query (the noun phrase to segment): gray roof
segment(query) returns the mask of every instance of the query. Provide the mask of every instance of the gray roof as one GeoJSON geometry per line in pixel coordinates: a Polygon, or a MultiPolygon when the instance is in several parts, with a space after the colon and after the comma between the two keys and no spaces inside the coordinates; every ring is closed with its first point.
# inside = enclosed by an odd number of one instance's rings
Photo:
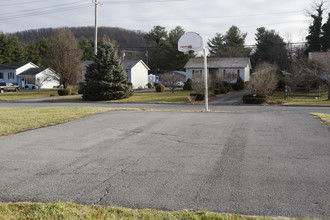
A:
{"type": "Polygon", "coordinates": [[[44,68],[31,68],[19,74],[19,76],[34,76],[44,71],[45,70],[47,69],[44,68]]]}
{"type": "MultiPolygon", "coordinates": [[[[246,57],[240,57],[238,58],[208,58],[207,61],[208,68],[244,68],[248,66],[250,67],[250,59],[246,57]]],[[[202,58],[191,58],[187,63],[185,66],[185,68],[203,68],[204,66],[204,58],[200,57],[202,58]]]]}
{"type": "Polygon", "coordinates": [[[130,69],[134,67],[137,63],[142,62],[145,67],[149,70],[148,66],[141,60],[122,60],[122,62],[124,69],[130,69]]]}
{"type": "Polygon", "coordinates": [[[1,65],[0,66],[0,70],[15,69],[17,69],[29,63],[30,62],[8,62],[10,63],[5,63],[1,65]]]}

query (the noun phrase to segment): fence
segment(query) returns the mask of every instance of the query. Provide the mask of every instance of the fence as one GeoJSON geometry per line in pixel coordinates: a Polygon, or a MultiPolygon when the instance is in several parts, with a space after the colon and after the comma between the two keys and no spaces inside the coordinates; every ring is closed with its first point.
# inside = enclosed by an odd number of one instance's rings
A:
{"type": "Polygon", "coordinates": [[[298,97],[309,98],[314,99],[321,100],[323,91],[324,92],[326,92],[326,90],[324,87],[320,86],[318,88],[314,89],[307,89],[303,87],[293,87],[285,86],[285,90],[284,99],[290,98],[291,97],[293,98],[298,97]]]}

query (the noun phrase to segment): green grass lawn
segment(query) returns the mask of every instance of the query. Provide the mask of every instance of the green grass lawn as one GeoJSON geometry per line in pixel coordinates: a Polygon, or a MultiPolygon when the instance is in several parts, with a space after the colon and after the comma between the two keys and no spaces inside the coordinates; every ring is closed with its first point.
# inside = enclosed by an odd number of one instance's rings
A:
{"type": "Polygon", "coordinates": [[[322,121],[329,126],[330,126],[330,116],[329,114],[317,113],[313,113],[311,114],[317,117],[322,121]]]}
{"type": "MultiPolygon", "coordinates": [[[[56,203],[48,203],[44,204],[38,203],[0,203],[0,220],[15,219],[27,220],[30,219],[84,219],[90,220],[95,219],[125,219],[129,220],[148,219],[152,220],[156,219],[171,220],[191,219],[196,220],[270,220],[274,220],[289,219],[291,218],[277,217],[270,217],[248,216],[239,215],[221,214],[204,211],[190,212],[186,210],[178,211],[162,211],[150,209],[140,209],[140,210],[116,207],[89,206],[76,204],[71,202],[63,203],[60,202],[56,203]]],[[[304,218],[300,218],[300,220],[304,220],[304,218]]]]}
{"type": "Polygon", "coordinates": [[[48,97],[53,96],[58,96],[57,89],[41,89],[40,93],[38,93],[38,90],[21,90],[18,92],[7,92],[0,94],[0,100],[15,101],[17,101],[27,99],[31,99],[48,97]]]}
{"type": "Polygon", "coordinates": [[[330,106],[330,100],[327,100],[328,96],[328,92],[322,92],[321,95],[321,99],[319,100],[314,98],[317,97],[318,97],[318,91],[311,91],[313,92],[307,94],[305,93],[300,93],[298,92],[293,94],[296,95],[303,95],[314,96],[312,97],[289,97],[286,99],[284,99],[284,92],[282,91],[277,91],[272,97],[272,99],[280,103],[282,103],[282,105],[309,105],[314,106],[312,105],[330,106]]]}
{"type": "MultiPolygon", "coordinates": [[[[119,100],[105,101],[106,102],[113,102],[134,103],[184,103],[188,102],[188,98],[191,92],[193,91],[190,91],[176,90],[175,93],[171,93],[170,91],[166,91],[161,93],[159,92],[152,92],[138,93],[134,93],[134,95],[128,98],[119,100]]],[[[71,98],[67,98],[63,97],[63,99],[52,100],[52,101],[56,102],[58,101],[63,102],[77,102],[84,101],[82,98],[78,97],[71,98]]]]}
{"type": "Polygon", "coordinates": [[[188,97],[191,92],[191,91],[176,90],[173,94],[171,91],[159,92],[158,92],[136,93],[132,96],[128,98],[120,100],[115,100],[110,102],[118,102],[139,103],[184,103],[188,101],[188,97]]]}
{"type": "Polygon", "coordinates": [[[47,108],[14,108],[0,109],[0,136],[4,136],[28,130],[37,128],[66,122],[79,118],[94,114],[105,112],[112,110],[109,108],[87,107],[51,107],[47,108]]]}

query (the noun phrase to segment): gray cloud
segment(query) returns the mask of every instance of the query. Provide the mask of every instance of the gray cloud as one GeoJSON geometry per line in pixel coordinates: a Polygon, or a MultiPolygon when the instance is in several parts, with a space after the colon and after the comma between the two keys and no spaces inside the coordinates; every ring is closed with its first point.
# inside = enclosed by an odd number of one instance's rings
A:
{"type": "MultiPolygon", "coordinates": [[[[197,31],[206,39],[212,38],[216,32],[225,33],[231,25],[236,25],[244,32],[248,32],[247,44],[253,44],[255,31],[258,27],[264,26],[268,29],[274,29],[280,33],[282,37],[290,35],[293,41],[300,41],[306,36],[308,25],[308,20],[304,12],[306,9],[310,8],[312,1],[308,0],[279,0],[275,1],[263,0],[233,0],[229,1],[211,0],[204,1],[196,0],[185,0],[187,1],[129,4],[104,4],[99,11],[99,24],[103,26],[113,26],[136,30],[149,31],[156,25],[166,26],[167,30],[173,29],[176,26],[181,26],[187,31],[197,31]]],[[[15,19],[1,20],[1,31],[6,32],[13,32],[21,30],[48,27],[75,26],[89,26],[94,24],[94,6],[90,1],[85,0],[90,3],[90,7],[50,14],[39,15],[26,17],[15,19]]],[[[0,7],[0,19],[2,13],[23,10],[32,10],[37,6],[26,4],[22,7],[16,7],[12,6],[4,7],[0,7]]],[[[62,0],[58,1],[53,0],[49,1],[40,1],[38,8],[61,4],[70,3],[70,0],[62,0]]]]}

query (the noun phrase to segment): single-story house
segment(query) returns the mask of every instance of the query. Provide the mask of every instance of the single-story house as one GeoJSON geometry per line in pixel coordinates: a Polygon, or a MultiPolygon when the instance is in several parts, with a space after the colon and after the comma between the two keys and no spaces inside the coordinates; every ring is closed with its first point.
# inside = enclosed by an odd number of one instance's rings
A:
{"type": "Polygon", "coordinates": [[[122,63],[125,70],[127,72],[128,82],[132,84],[132,88],[135,89],[142,88],[146,88],[148,85],[148,71],[150,70],[148,66],[141,60],[122,60],[122,63]]]}
{"type": "Polygon", "coordinates": [[[183,71],[173,70],[175,71],[171,71],[165,74],[169,74],[181,77],[182,78],[182,82],[186,82],[188,78],[187,77],[187,73],[183,71]]]}
{"type": "Polygon", "coordinates": [[[44,84],[41,88],[53,88],[53,86],[58,86],[59,82],[56,80],[50,77],[49,76],[56,73],[54,71],[48,68],[46,69],[39,68],[39,67],[31,62],[11,62],[0,65],[0,82],[17,83],[21,89],[28,85],[32,87],[36,85],[36,80],[41,80],[47,77],[49,77],[49,78],[48,82],[44,84]]]}
{"type": "MultiPolygon", "coordinates": [[[[251,65],[250,59],[246,57],[240,57],[238,58],[208,58],[207,61],[208,75],[210,81],[215,80],[220,80],[225,81],[229,83],[236,83],[238,76],[240,76],[244,82],[249,81],[250,79],[250,72],[252,68],[251,65]]],[[[201,58],[191,58],[185,66],[187,77],[192,79],[201,77],[204,71],[204,58],[200,57],[201,58]]]]}
{"type": "Polygon", "coordinates": [[[49,68],[31,68],[19,74],[18,76],[21,80],[21,81],[25,83],[25,87],[32,88],[32,89],[36,88],[40,85],[40,88],[52,88],[57,87],[59,86],[59,82],[60,81],[56,80],[56,75],[55,71],[49,68]]]}

